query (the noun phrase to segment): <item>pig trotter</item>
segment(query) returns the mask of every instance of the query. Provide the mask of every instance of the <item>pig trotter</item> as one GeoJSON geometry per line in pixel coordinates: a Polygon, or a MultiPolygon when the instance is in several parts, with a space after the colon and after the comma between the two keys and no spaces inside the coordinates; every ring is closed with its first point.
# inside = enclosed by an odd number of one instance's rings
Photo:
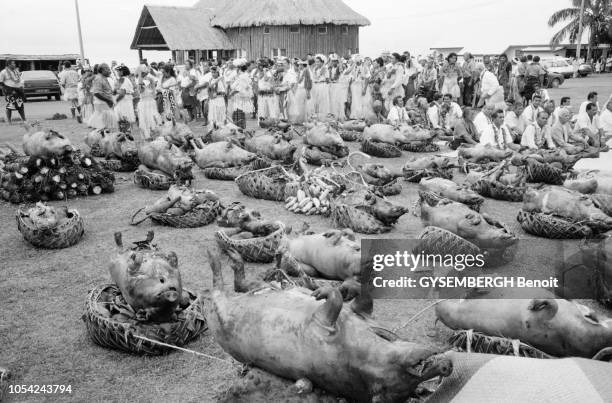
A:
{"type": "Polygon", "coordinates": [[[325,299],[325,303],[320,307],[317,310],[314,314],[314,319],[320,323],[325,329],[330,331],[333,334],[336,330],[335,325],[340,313],[342,309],[343,301],[342,295],[338,289],[330,287],[324,287],[316,290],[311,294],[318,300],[325,299]]]}

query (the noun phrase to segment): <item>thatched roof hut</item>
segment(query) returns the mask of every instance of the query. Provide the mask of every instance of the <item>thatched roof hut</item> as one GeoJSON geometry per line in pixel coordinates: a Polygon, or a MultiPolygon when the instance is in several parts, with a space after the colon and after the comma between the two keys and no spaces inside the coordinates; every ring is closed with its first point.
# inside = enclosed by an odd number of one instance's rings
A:
{"type": "Polygon", "coordinates": [[[371,24],[367,19],[354,11],[340,0],[201,0],[192,7],[174,7],[144,6],[130,49],[147,50],[172,50],[174,60],[178,63],[183,63],[185,58],[231,57],[236,56],[252,58],[278,56],[302,57],[309,53],[326,53],[335,52],[341,54],[358,53],[359,27],[371,24]]]}

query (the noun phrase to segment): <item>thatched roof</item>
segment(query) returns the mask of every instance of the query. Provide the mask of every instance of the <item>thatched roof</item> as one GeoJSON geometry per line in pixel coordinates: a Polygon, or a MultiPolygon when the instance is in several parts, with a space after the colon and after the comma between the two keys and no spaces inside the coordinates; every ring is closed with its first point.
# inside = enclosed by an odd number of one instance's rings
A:
{"type": "Polygon", "coordinates": [[[212,2],[211,0],[201,0],[195,7],[200,8],[210,7],[214,8],[215,16],[211,24],[224,28],[246,27],[268,25],[321,25],[325,24],[366,26],[371,24],[369,20],[351,9],[341,0],[229,0],[212,2]],[[213,4],[222,2],[224,6],[214,6],[213,4]]]}
{"type": "Polygon", "coordinates": [[[214,14],[202,7],[178,7],[150,6],[144,5],[143,10],[130,49],[145,48],[160,50],[168,49],[179,50],[202,49],[231,49],[235,48],[224,32],[220,29],[213,27],[210,22],[214,14]]]}

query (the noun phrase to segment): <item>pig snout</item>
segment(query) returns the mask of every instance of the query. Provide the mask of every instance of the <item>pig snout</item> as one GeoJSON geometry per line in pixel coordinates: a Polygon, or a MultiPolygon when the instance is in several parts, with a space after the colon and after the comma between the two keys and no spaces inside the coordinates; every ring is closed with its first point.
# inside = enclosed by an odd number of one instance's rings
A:
{"type": "Polygon", "coordinates": [[[170,288],[160,293],[158,296],[161,300],[171,303],[177,302],[179,300],[180,296],[176,288],[174,287],[170,287],[170,288]]]}
{"type": "Polygon", "coordinates": [[[435,355],[425,360],[423,364],[423,368],[421,372],[421,376],[426,379],[429,379],[436,376],[449,376],[453,370],[453,366],[452,362],[449,358],[438,355],[435,355]]]}

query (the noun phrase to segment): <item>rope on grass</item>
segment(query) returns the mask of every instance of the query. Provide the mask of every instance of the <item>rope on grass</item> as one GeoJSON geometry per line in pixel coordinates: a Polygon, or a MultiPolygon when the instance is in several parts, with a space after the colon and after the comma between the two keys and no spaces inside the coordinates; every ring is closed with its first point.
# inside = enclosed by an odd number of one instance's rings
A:
{"type": "Polygon", "coordinates": [[[137,335],[133,335],[133,337],[158,345],[169,348],[174,349],[185,352],[215,360],[229,364],[233,366],[241,366],[231,361],[223,359],[192,350],[172,345],[155,340],[142,336],[137,335]]]}

